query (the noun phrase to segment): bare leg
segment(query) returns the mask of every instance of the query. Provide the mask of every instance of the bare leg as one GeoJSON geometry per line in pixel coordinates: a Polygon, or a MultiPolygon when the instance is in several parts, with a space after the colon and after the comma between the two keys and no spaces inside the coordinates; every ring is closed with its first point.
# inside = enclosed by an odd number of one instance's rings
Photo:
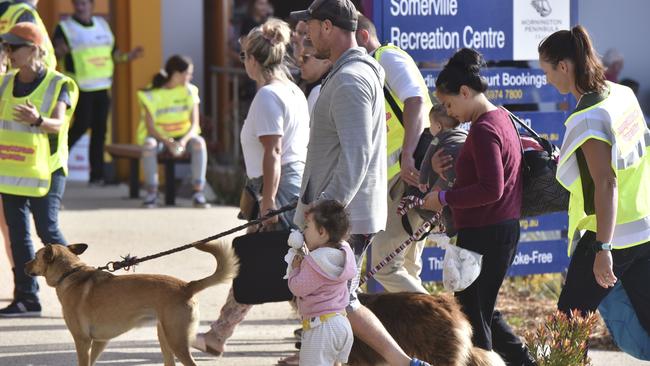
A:
{"type": "Polygon", "coordinates": [[[409,366],[411,359],[401,348],[388,332],[380,321],[372,312],[362,305],[357,309],[352,312],[348,313],[348,317],[355,335],[377,352],[392,366],[409,366]]]}

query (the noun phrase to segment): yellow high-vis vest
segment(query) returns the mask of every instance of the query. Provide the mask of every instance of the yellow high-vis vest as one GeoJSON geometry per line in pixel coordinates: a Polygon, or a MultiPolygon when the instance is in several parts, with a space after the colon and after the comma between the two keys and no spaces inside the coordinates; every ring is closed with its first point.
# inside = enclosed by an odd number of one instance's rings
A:
{"type": "Polygon", "coordinates": [[[76,86],[72,80],[56,71],[48,70],[46,76],[36,89],[28,96],[18,98],[13,96],[14,83],[16,71],[0,76],[0,193],[34,197],[42,197],[49,191],[51,173],[60,168],[64,168],[66,175],[68,152],[67,137],[69,123],[78,99],[78,92],[76,86]],[[18,121],[14,120],[14,106],[24,104],[29,100],[38,110],[43,117],[50,117],[56,106],[58,97],[64,84],[66,84],[72,106],[67,109],[64,123],[56,137],[57,144],[56,151],[50,152],[50,136],[39,127],[33,127],[18,121]]]}
{"type": "Polygon", "coordinates": [[[53,45],[49,37],[47,29],[37,11],[29,5],[24,3],[16,3],[10,5],[4,14],[0,18],[0,34],[7,33],[17,22],[21,15],[25,12],[29,12],[35,19],[35,23],[44,36],[45,40],[44,48],[46,52],[44,59],[46,67],[51,70],[55,70],[57,65],[56,58],[53,45]]]}
{"type": "MultiPolygon", "coordinates": [[[[175,138],[184,136],[188,133],[192,125],[191,115],[195,104],[199,103],[198,88],[192,84],[188,84],[171,89],[159,88],[139,91],[137,94],[141,107],[141,116],[137,134],[137,144],[143,144],[145,139],[149,134],[146,125],[146,118],[145,111],[149,112],[153,118],[155,130],[164,137],[169,138],[175,138]]],[[[200,133],[200,129],[195,132],[200,133]]]]}
{"type": "Polygon", "coordinates": [[[84,26],[71,17],[59,23],[68,42],[74,66],[74,73],[72,76],[82,91],[86,92],[110,89],[112,85],[113,74],[114,72],[113,51],[115,42],[113,34],[106,20],[101,17],[92,16],[92,26],[84,26]]]}
{"type": "MultiPolygon", "coordinates": [[[[387,133],[387,179],[390,180],[400,172],[400,159],[405,135],[405,131],[404,127],[391,107],[388,101],[385,102],[387,133]]],[[[409,54],[399,48],[391,44],[387,44],[378,48],[374,53],[374,57],[379,63],[384,52],[388,50],[392,50],[402,53],[415,64],[409,54]]],[[[418,81],[426,97],[424,107],[427,115],[432,106],[427,86],[421,74],[417,74],[418,81]]],[[[403,113],[404,107],[404,102],[398,98],[394,92],[388,88],[390,94],[398,107],[403,113]]]]}
{"type": "Polygon", "coordinates": [[[585,200],[576,151],[588,140],[595,139],[604,142],[612,146],[611,165],[617,179],[618,201],[615,229],[611,243],[613,249],[622,249],[645,243],[650,240],[650,132],[646,125],[642,111],[634,94],[629,88],[608,82],[609,94],[604,100],[586,109],[574,112],[565,123],[567,128],[561,150],[557,173],[557,179],[570,193],[569,212],[569,256],[578,238],[577,231],[586,230],[597,232],[596,214],[585,212],[585,200]]]}

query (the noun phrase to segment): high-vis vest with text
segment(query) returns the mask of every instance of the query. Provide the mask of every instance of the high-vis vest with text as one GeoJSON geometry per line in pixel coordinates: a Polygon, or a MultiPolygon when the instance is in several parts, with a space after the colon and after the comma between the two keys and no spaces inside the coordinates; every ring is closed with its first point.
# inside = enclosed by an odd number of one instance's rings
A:
{"type": "MultiPolygon", "coordinates": [[[[388,101],[385,101],[387,132],[387,180],[391,179],[400,172],[400,157],[402,150],[405,134],[405,130],[402,124],[392,109],[388,101]]],[[[374,58],[379,62],[384,52],[390,50],[402,53],[406,55],[409,59],[413,60],[406,52],[391,44],[387,44],[378,48],[374,53],[374,58]]],[[[424,109],[428,112],[432,106],[426,84],[420,73],[416,76],[426,96],[424,109]]],[[[399,108],[403,111],[404,107],[404,102],[398,98],[394,92],[388,88],[393,99],[399,108]]]]}
{"type": "Polygon", "coordinates": [[[35,23],[44,36],[45,38],[45,43],[44,47],[46,52],[44,59],[47,69],[55,70],[57,65],[56,56],[54,52],[54,48],[48,34],[47,28],[45,26],[37,11],[29,5],[24,3],[16,3],[9,6],[5,13],[0,18],[0,34],[7,33],[17,22],[21,15],[25,12],[29,12],[35,19],[35,23]]]}
{"type": "Polygon", "coordinates": [[[112,83],[114,68],[113,56],[112,56],[115,42],[113,34],[106,20],[100,17],[92,16],[92,26],[84,26],[71,17],[65,20],[60,23],[61,28],[68,42],[74,66],[74,73],[72,76],[82,91],[86,92],[110,89],[112,83]]]}
{"type": "Polygon", "coordinates": [[[0,77],[0,193],[34,197],[42,197],[49,191],[51,173],[62,167],[67,175],[67,161],[68,153],[67,138],[69,122],[77,102],[78,94],[76,86],[72,80],[55,71],[48,70],[46,76],[36,89],[30,95],[23,97],[13,97],[15,72],[11,72],[0,77]],[[14,115],[14,106],[25,103],[29,100],[38,110],[42,116],[50,116],[56,106],[58,97],[64,84],[66,84],[72,106],[67,109],[64,123],[59,133],[54,136],[57,141],[56,151],[51,152],[49,135],[40,128],[31,126],[15,120],[14,115]]]}
{"type": "Polygon", "coordinates": [[[588,108],[573,113],[565,123],[567,128],[561,150],[557,173],[557,179],[570,193],[569,212],[569,255],[572,254],[577,231],[586,230],[597,232],[596,215],[585,213],[585,200],[576,151],[590,138],[605,142],[611,146],[611,164],[617,178],[618,201],[615,228],[611,242],[613,249],[621,249],[645,243],[650,240],[650,178],[650,131],[647,127],[639,103],[630,88],[608,82],[609,94],[606,99],[588,108]]]}
{"type": "Polygon", "coordinates": [[[195,104],[198,103],[198,88],[192,84],[189,84],[171,89],[161,88],[140,91],[137,93],[139,101],[143,107],[137,133],[137,143],[141,145],[149,134],[146,125],[146,119],[145,110],[150,113],[154,122],[154,126],[157,132],[164,137],[171,138],[181,137],[187,134],[192,125],[191,115],[195,104]]]}

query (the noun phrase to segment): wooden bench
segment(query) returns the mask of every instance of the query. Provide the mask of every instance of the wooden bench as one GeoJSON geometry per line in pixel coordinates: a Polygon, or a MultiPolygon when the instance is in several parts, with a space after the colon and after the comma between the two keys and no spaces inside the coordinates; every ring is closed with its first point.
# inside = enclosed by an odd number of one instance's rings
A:
{"type": "MultiPolygon", "coordinates": [[[[140,185],[139,176],[139,164],[144,152],[143,146],[132,144],[110,144],[104,148],[114,159],[121,158],[129,159],[130,168],[129,185],[129,198],[139,198],[140,185]]],[[[190,156],[187,151],[183,154],[177,157],[173,156],[167,150],[163,150],[163,152],[159,153],[157,158],[158,164],[164,164],[165,168],[165,205],[175,205],[175,186],[174,182],[175,176],[175,163],[190,163],[190,156]]]]}

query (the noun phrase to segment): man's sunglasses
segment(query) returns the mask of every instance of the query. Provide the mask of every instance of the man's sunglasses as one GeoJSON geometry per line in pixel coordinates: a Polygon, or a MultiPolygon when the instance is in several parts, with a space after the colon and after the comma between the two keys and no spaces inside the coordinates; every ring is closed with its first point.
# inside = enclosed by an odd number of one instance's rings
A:
{"type": "Polygon", "coordinates": [[[245,62],[246,58],[246,52],[242,51],[241,53],[240,51],[239,57],[241,61],[241,62],[245,62]]]}

